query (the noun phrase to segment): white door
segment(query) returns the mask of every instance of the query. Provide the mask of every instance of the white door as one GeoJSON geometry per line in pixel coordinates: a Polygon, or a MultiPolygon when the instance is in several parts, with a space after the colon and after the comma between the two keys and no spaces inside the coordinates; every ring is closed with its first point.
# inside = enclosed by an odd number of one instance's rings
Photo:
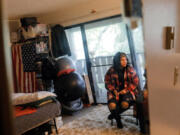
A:
{"type": "Polygon", "coordinates": [[[149,94],[150,118],[150,129],[151,135],[180,135],[180,77],[178,77],[178,82],[176,86],[173,85],[174,73],[174,69],[177,65],[180,71],[180,53],[176,53],[180,50],[180,22],[179,18],[180,16],[179,12],[180,0],[144,0],[143,2],[144,18],[144,25],[145,47],[147,67],[147,71],[149,94]],[[176,32],[175,30],[176,35],[175,40],[175,49],[169,50],[164,49],[165,39],[165,34],[164,27],[166,26],[175,26],[176,32]]]}

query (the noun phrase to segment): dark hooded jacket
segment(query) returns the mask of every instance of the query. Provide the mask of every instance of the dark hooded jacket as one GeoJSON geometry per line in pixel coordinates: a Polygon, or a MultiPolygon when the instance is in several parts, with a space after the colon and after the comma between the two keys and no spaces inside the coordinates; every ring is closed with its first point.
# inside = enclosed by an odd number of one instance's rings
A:
{"type": "Polygon", "coordinates": [[[67,38],[63,27],[59,25],[54,25],[56,26],[52,27],[51,31],[52,45],[52,51],[53,55],[55,58],[65,55],[71,56],[71,53],[67,38]]]}
{"type": "Polygon", "coordinates": [[[135,99],[136,89],[137,85],[138,87],[139,80],[137,75],[133,67],[131,66],[130,65],[127,57],[125,53],[117,52],[113,59],[113,65],[107,72],[105,76],[105,86],[108,91],[107,96],[108,94],[108,100],[115,98],[117,100],[119,100],[119,96],[115,96],[114,91],[120,92],[121,90],[125,89],[126,91],[131,93],[134,99],[135,99]],[[127,65],[124,69],[121,65],[120,62],[121,57],[123,57],[124,55],[127,59],[127,65]]]}

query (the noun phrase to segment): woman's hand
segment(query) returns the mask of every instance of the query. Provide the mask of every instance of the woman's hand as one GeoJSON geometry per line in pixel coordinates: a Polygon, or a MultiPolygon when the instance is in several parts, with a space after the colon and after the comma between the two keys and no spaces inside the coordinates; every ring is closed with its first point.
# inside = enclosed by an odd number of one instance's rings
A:
{"type": "Polygon", "coordinates": [[[118,90],[114,90],[115,97],[116,96],[118,96],[120,94],[116,91],[118,90]]]}
{"type": "Polygon", "coordinates": [[[124,89],[120,91],[119,94],[121,95],[126,94],[126,90],[124,89]]]}

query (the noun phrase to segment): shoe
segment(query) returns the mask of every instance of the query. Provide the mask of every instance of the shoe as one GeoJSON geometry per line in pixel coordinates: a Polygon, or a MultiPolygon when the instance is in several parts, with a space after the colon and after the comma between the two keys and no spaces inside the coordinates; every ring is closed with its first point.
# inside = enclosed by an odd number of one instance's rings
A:
{"type": "Polygon", "coordinates": [[[123,127],[121,120],[122,119],[118,119],[116,120],[117,124],[117,128],[118,128],[122,129],[123,127]]]}
{"type": "Polygon", "coordinates": [[[110,120],[114,119],[114,117],[111,113],[108,117],[109,121],[110,120]]]}

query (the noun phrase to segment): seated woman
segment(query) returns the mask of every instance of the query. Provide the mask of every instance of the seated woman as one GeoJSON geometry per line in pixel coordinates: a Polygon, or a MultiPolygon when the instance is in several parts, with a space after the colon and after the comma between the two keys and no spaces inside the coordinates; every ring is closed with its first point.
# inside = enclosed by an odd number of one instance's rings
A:
{"type": "Polygon", "coordinates": [[[130,65],[128,61],[128,59],[125,53],[119,52],[117,53],[116,53],[113,59],[113,65],[107,72],[105,76],[105,86],[108,91],[107,93],[108,101],[108,107],[111,113],[108,117],[110,119],[115,119],[117,123],[117,127],[119,128],[123,128],[123,126],[121,122],[121,119],[119,114],[123,112],[129,108],[135,100],[135,96],[137,92],[136,87],[138,86],[139,80],[137,75],[134,69],[130,65]]]}

